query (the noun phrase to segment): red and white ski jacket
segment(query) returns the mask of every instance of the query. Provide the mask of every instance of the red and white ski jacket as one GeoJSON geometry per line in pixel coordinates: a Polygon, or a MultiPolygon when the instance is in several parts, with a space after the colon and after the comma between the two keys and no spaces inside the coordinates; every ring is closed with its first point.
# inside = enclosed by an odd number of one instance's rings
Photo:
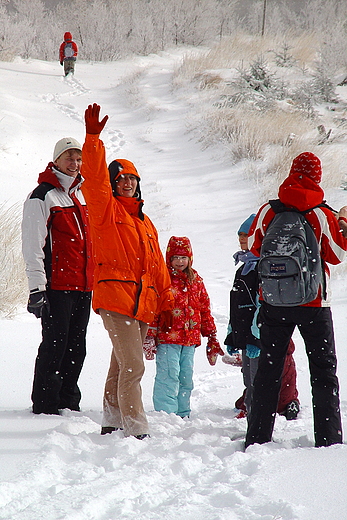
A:
{"type": "Polygon", "coordinates": [[[49,163],[45,171],[39,175],[38,185],[28,197],[24,204],[22,226],[22,248],[30,290],[36,289],[45,290],[47,285],[53,290],[65,290],[92,291],[94,266],[91,248],[90,232],[87,209],[83,195],[80,188],[82,183],[82,177],[74,178],[64,174],[55,169],[53,163],[49,163]]]}
{"type": "Polygon", "coordinates": [[[70,32],[66,32],[64,35],[64,40],[61,44],[59,50],[59,60],[61,63],[65,60],[71,59],[76,60],[76,58],[78,54],[78,47],[76,43],[72,40],[72,36],[70,32]],[[70,55],[66,56],[65,48],[67,44],[69,45],[70,49],[68,54],[70,55]]]}
{"type": "MultiPolygon", "coordinates": [[[[341,263],[344,259],[347,248],[347,241],[341,233],[337,219],[334,214],[329,208],[321,207],[310,210],[305,216],[311,225],[315,234],[320,248],[320,252],[324,267],[326,283],[325,292],[321,286],[316,299],[304,306],[319,307],[329,306],[330,301],[329,278],[330,272],[327,263],[334,265],[341,263]]],[[[278,195],[282,203],[289,207],[297,208],[300,211],[305,211],[323,202],[324,193],[316,181],[300,171],[293,171],[280,186],[278,195]]],[[[254,255],[259,256],[262,242],[267,229],[275,214],[268,202],[260,208],[254,220],[249,232],[249,248],[254,255]]]]}

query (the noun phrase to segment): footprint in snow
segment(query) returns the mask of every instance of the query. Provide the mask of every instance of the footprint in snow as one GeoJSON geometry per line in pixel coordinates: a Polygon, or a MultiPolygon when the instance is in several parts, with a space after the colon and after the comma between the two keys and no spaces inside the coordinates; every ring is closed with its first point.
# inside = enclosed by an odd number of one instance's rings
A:
{"type": "Polygon", "coordinates": [[[82,95],[88,92],[90,92],[90,89],[86,88],[81,81],[77,79],[72,75],[71,74],[67,76],[62,78],[62,80],[72,88],[72,90],[69,94],[76,96],[77,95],[82,95]]]}

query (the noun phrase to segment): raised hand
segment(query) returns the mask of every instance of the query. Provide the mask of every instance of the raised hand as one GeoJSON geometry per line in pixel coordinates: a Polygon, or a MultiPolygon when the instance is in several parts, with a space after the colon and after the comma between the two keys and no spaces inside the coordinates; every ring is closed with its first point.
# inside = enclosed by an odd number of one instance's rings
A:
{"type": "Polygon", "coordinates": [[[93,105],[89,105],[85,112],[85,119],[86,133],[88,134],[99,135],[103,129],[108,119],[108,114],[100,121],[99,120],[100,110],[101,106],[95,103],[93,105]]]}

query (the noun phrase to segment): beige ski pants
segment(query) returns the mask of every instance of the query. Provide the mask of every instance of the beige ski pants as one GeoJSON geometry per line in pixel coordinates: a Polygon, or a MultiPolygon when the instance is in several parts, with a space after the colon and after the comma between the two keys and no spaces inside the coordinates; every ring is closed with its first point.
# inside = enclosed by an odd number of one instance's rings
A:
{"type": "Polygon", "coordinates": [[[102,426],[110,426],[123,429],[125,436],[144,434],[148,433],[148,424],[142,402],[142,392],[140,384],[144,371],[143,344],[149,326],[145,323],[115,312],[100,309],[99,312],[112,343],[112,349],[110,365],[105,386],[103,404],[103,415],[102,426]]]}

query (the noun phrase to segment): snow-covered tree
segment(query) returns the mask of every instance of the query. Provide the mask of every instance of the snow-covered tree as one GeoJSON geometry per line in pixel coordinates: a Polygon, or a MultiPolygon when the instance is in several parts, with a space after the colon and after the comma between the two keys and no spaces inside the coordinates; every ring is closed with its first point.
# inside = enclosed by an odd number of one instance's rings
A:
{"type": "Polygon", "coordinates": [[[36,57],[36,53],[42,42],[42,40],[39,33],[41,28],[45,26],[45,4],[40,0],[30,0],[30,2],[23,0],[13,0],[13,5],[16,11],[15,20],[20,31],[20,40],[22,51],[22,56],[25,58],[36,57]]]}

